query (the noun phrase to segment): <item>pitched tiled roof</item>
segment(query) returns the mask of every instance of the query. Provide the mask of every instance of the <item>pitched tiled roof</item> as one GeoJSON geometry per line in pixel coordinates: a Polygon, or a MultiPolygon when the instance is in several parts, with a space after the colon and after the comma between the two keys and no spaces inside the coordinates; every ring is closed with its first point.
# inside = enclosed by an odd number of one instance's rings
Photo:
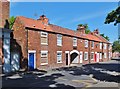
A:
{"type": "Polygon", "coordinates": [[[94,35],[96,36],[101,40],[103,41],[101,42],[110,43],[109,41],[108,41],[103,37],[97,34],[94,35]]]}
{"type": "Polygon", "coordinates": [[[109,42],[99,35],[95,35],[94,33],[94,35],[90,34],[82,34],[78,31],[76,31],[69,29],[65,28],[55,25],[51,24],[47,25],[44,25],[41,20],[36,20],[28,18],[21,16],[19,16],[15,19],[19,19],[20,22],[26,27],[30,28],[37,29],[41,30],[46,31],[57,33],[64,34],[64,35],[68,35],[81,38],[86,39],[92,40],[100,42],[110,43],[109,42]]]}

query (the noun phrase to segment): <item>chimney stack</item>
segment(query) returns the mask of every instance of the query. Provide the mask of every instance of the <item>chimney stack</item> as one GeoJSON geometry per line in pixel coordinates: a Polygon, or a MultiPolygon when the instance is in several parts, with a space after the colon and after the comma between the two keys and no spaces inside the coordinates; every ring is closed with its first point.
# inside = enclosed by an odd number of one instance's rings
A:
{"type": "Polygon", "coordinates": [[[97,29],[93,31],[95,34],[99,34],[99,30],[97,29]]]}
{"type": "Polygon", "coordinates": [[[78,30],[81,34],[85,34],[85,26],[79,26],[78,24],[77,32],[78,30]]]}
{"type": "Polygon", "coordinates": [[[49,19],[44,15],[40,16],[41,17],[37,20],[43,21],[41,22],[45,25],[48,25],[49,21],[49,19]]]}
{"type": "Polygon", "coordinates": [[[5,23],[8,22],[9,18],[9,4],[10,4],[9,0],[0,0],[0,27],[3,28],[5,28],[3,27],[7,24],[5,23]]]}

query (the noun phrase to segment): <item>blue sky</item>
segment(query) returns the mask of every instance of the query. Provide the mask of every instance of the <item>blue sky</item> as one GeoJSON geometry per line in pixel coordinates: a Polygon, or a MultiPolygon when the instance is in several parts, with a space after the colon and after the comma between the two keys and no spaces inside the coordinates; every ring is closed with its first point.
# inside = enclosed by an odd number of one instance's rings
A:
{"type": "Polygon", "coordinates": [[[38,19],[40,15],[45,14],[49,19],[50,23],[54,24],[67,28],[71,29],[76,30],[78,24],[88,24],[91,31],[95,30],[97,28],[99,29],[100,33],[104,33],[105,35],[109,36],[110,40],[110,42],[112,42],[118,38],[118,27],[113,25],[113,23],[109,24],[104,24],[105,18],[107,14],[118,6],[118,3],[116,2],[74,2],[76,3],[70,2],[36,2],[11,2],[10,9],[10,16],[23,16],[35,19],[38,19]]]}

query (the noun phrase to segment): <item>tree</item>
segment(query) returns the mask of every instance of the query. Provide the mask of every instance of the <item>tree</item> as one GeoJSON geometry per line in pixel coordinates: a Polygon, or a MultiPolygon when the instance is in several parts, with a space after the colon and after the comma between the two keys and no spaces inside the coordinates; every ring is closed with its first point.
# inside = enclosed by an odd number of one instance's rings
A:
{"type": "Polygon", "coordinates": [[[9,29],[12,29],[12,27],[16,18],[16,17],[13,16],[9,18],[9,29]]]}
{"type": "Polygon", "coordinates": [[[85,28],[85,33],[87,34],[91,32],[89,28],[88,24],[80,24],[77,26],[84,26],[85,28]]]}
{"type": "Polygon", "coordinates": [[[119,41],[115,41],[113,42],[112,51],[115,52],[120,52],[120,45],[119,41]]]}
{"type": "Polygon", "coordinates": [[[105,20],[105,24],[110,24],[108,23],[114,22],[114,25],[118,25],[116,24],[120,23],[120,6],[115,10],[114,10],[109,13],[108,14],[105,20]]]}
{"type": "Polygon", "coordinates": [[[100,34],[101,36],[105,38],[105,39],[109,41],[110,40],[109,37],[104,35],[105,34],[100,34]]]}

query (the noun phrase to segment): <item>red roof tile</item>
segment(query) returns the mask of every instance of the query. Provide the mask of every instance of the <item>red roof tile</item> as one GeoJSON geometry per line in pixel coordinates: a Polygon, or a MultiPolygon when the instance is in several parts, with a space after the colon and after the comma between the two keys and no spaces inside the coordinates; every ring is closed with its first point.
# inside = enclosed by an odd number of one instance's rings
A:
{"type": "Polygon", "coordinates": [[[42,22],[43,21],[37,20],[36,20],[28,18],[21,16],[19,16],[17,17],[24,26],[30,28],[39,29],[45,31],[53,32],[63,34],[72,36],[81,38],[86,39],[92,40],[100,42],[110,43],[109,42],[99,35],[95,35],[94,33],[94,35],[90,34],[81,34],[80,32],[65,28],[55,25],[51,24],[45,26],[42,22]]]}

